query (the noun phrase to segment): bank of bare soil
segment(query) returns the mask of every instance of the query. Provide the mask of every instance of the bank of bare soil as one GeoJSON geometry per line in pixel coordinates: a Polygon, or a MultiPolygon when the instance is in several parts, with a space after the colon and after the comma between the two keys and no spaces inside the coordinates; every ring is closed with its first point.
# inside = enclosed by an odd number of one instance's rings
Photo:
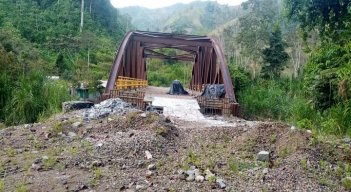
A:
{"type": "Polygon", "coordinates": [[[130,109],[120,113],[114,114],[102,119],[83,121],[83,111],[76,111],[56,116],[43,123],[10,127],[0,131],[0,144],[2,148],[0,152],[0,190],[7,191],[125,191],[347,191],[347,178],[351,173],[351,154],[349,141],[335,138],[318,137],[304,130],[292,129],[286,124],[266,122],[249,122],[241,119],[227,118],[228,126],[206,126],[200,122],[187,122],[164,117],[157,114],[130,109]],[[261,151],[269,151],[269,162],[257,161],[257,154],[261,151]],[[189,178],[190,171],[196,171],[195,175],[204,177],[189,178]],[[205,178],[210,172],[214,176],[205,178]]]}

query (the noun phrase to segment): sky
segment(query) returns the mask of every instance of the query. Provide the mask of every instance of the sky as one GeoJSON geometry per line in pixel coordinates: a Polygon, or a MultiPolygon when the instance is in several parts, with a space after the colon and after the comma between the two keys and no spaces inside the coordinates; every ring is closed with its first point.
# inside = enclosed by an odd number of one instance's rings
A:
{"type": "MultiPolygon", "coordinates": [[[[150,8],[159,8],[169,6],[178,3],[189,3],[196,0],[111,0],[111,2],[114,6],[119,8],[123,7],[134,6],[140,6],[150,8]]],[[[217,2],[221,4],[234,5],[238,5],[247,0],[217,0],[217,2]]]]}

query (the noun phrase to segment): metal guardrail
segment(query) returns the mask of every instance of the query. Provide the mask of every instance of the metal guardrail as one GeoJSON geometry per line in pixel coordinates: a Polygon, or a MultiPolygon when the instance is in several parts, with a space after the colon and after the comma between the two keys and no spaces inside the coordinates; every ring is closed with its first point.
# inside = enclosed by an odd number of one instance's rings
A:
{"type": "Polygon", "coordinates": [[[132,78],[128,77],[118,76],[117,81],[115,83],[115,89],[118,90],[129,90],[134,89],[143,88],[148,86],[148,82],[147,80],[132,78]]]}

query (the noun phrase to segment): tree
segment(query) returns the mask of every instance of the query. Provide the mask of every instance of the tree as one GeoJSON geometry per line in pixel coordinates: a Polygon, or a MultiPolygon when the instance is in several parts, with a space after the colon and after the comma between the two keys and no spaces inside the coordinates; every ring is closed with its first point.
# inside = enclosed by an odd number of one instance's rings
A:
{"type": "Polygon", "coordinates": [[[350,12],[351,0],[311,0],[307,1],[301,0],[285,0],[285,7],[287,11],[287,15],[289,18],[300,22],[300,26],[303,30],[304,34],[303,37],[305,41],[308,37],[308,33],[314,30],[319,32],[323,40],[341,41],[348,40],[348,38],[343,38],[351,35],[350,29],[351,11],[350,12]]]}
{"type": "Polygon", "coordinates": [[[283,70],[287,63],[289,57],[287,53],[286,53],[284,49],[285,47],[285,43],[283,42],[280,28],[278,28],[272,32],[269,39],[269,47],[264,49],[262,53],[263,53],[263,57],[264,63],[261,73],[262,73],[263,77],[267,78],[268,77],[279,77],[282,70],[283,70]]]}
{"type": "Polygon", "coordinates": [[[250,66],[254,79],[257,75],[257,73],[262,63],[262,52],[265,46],[268,44],[270,31],[278,19],[278,13],[279,7],[276,6],[276,0],[250,0],[242,4],[243,8],[249,11],[248,14],[239,18],[240,25],[239,32],[237,37],[237,41],[241,46],[243,55],[249,58],[250,62],[249,66],[250,66]]]}

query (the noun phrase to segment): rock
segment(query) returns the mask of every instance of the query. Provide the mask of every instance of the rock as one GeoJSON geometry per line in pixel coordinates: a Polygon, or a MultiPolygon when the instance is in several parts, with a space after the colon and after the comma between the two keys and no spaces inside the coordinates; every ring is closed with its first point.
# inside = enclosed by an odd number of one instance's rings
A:
{"type": "Polygon", "coordinates": [[[42,156],[43,161],[44,160],[48,160],[50,158],[47,156],[42,156]]]}
{"type": "Polygon", "coordinates": [[[136,185],[136,191],[140,191],[144,189],[145,187],[142,185],[136,185]]]}
{"type": "Polygon", "coordinates": [[[257,156],[257,160],[265,162],[269,161],[269,154],[271,154],[267,151],[260,151],[257,156]]]}
{"type": "Polygon", "coordinates": [[[40,171],[42,168],[42,166],[38,164],[33,163],[31,167],[33,170],[40,171]]]}
{"type": "Polygon", "coordinates": [[[78,135],[77,134],[73,132],[69,132],[68,135],[70,138],[74,138],[78,135]]]}
{"type": "Polygon", "coordinates": [[[343,142],[347,144],[351,144],[351,139],[347,137],[344,137],[346,138],[342,139],[343,142]]]}
{"type": "Polygon", "coordinates": [[[187,181],[191,182],[195,180],[195,171],[193,170],[189,170],[185,172],[185,174],[187,177],[186,176],[186,181],[187,181]]]}
{"type": "Polygon", "coordinates": [[[142,113],[141,115],[140,113],[140,117],[146,118],[147,117],[146,113],[142,113]]]}
{"type": "Polygon", "coordinates": [[[195,171],[193,170],[189,170],[184,173],[188,176],[191,175],[193,175],[195,176],[195,171]]]}
{"type": "Polygon", "coordinates": [[[310,130],[306,130],[307,133],[312,134],[312,131],[310,130]]]}
{"type": "Polygon", "coordinates": [[[224,189],[226,186],[226,185],[223,179],[216,179],[216,183],[217,185],[220,189],[224,189]]]}
{"type": "Polygon", "coordinates": [[[137,163],[137,167],[140,168],[142,168],[145,164],[146,163],[142,160],[139,160],[137,163]]]}
{"type": "Polygon", "coordinates": [[[121,114],[125,113],[127,108],[131,108],[131,104],[126,103],[119,98],[113,98],[104,101],[99,104],[94,105],[93,107],[85,111],[84,115],[83,113],[83,118],[86,122],[87,121],[94,119],[99,119],[107,117],[112,114],[117,114],[115,113],[121,114]]]}
{"type": "Polygon", "coordinates": [[[30,124],[25,124],[24,127],[26,129],[30,128],[34,125],[30,124]]]}
{"type": "Polygon", "coordinates": [[[45,132],[45,138],[48,139],[52,138],[52,133],[51,132],[47,132],[46,134],[45,132]]]}
{"type": "Polygon", "coordinates": [[[195,177],[195,181],[198,182],[203,182],[205,178],[203,176],[199,175],[195,177]]]}
{"type": "Polygon", "coordinates": [[[194,171],[195,177],[201,175],[200,170],[199,169],[195,169],[194,171]]]}
{"type": "Polygon", "coordinates": [[[186,176],[186,181],[191,182],[193,182],[195,180],[195,176],[193,173],[191,176],[190,174],[187,178],[186,176]]]}
{"type": "Polygon", "coordinates": [[[153,158],[151,153],[149,151],[145,151],[145,155],[146,159],[152,159],[153,158]]]}
{"type": "Polygon", "coordinates": [[[88,189],[88,186],[84,184],[80,185],[78,188],[79,190],[83,190],[88,189]]]}
{"type": "Polygon", "coordinates": [[[268,174],[269,171],[268,168],[264,168],[262,172],[264,175],[268,174]]]}
{"type": "Polygon", "coordinates": [[[148,170],[156,170],[156,165],[155,164],[152,164],[148,165],[148,170]]]}
{"type": "Polygon", "coordinates": [[[181,175],[182,174],[184,174],[184,171],[182,169],[178,169],[177,172],[177,173],[181,175]]]}
{"type": "Polygon", "coordinates": [[[90,108],[90,107],[94,106],[94,103],[87,101],[68,101],[70,102],[66,102],[62,103],[62,110],[64,113],[75,110],[90,108]]]}
{"type": "Polygon", "coordinates": [[[97,161],[93,161],[91,164],[92,167],[98,167],[103,166],[103,163],[99,160],[95,160],[97,161]]]}
{"type": "Polygon", "coordinates": [[[75,129],[79,128],[82,124],[81,122],[76,122],[72,124],[72,128],[75,129]]]}
{"type": "Polygon", "coordinates": [[[98,143],[94,146],[98,148],[99,148],[103,146],[103,143],[98,143]]]}
{"type": "Polygon", "coordinates": [[[296,130],[296,127],[295,126],[291,126],[290,130],[291,129],[292,130],[296,130]]]}
{"type": "Polygon", "coordinates": [[[153,176],[154,174],[154,172],[149,170],[148,170],[145,175],[146,175],[147,178],[149,178],[153,176]]]}

